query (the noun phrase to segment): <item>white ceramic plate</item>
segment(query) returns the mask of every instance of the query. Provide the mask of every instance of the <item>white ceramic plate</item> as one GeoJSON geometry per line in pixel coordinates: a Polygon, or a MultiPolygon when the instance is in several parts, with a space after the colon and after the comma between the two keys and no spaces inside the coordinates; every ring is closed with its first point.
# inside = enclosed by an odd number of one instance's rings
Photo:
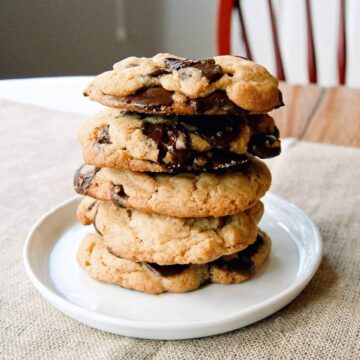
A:
{"type": "Polygon", "coordinates": [[[75,259],[77,248],[85,233],[94,231],[91,227],[82,226],[76,221],[75,210],[80,198],[76,197],[61,204],[43,216],[33,228],[27,238],[24,250],[24,260],[26,272],[34,285],[51,304],[64,313],[77,320],[92,327],[117,334],[148,339],[182,339],[200,337],[218,334],[236,329],[258,321],[272,314],[290,302],[303,290],[314,274],[319,265],[322,254],[322,244],[318,229],[306,214],[293,205],[269,192],[264,199],[265,213],[260,225],[273,239],[273,249],[269,259],[258,274],[250,280],[238,285],[223,285],[211,284],[191,293],[175,294],[149,295],[98,282],[92,279],[78,265],[75,259]]]}

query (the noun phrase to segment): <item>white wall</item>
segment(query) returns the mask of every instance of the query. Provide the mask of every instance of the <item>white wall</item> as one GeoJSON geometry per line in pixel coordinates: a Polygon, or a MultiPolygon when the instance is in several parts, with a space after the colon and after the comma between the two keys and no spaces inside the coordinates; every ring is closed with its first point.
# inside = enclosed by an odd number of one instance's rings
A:
{"type": "Polygon", "coordinates": [[[116,61],[129,55],[148,56],[160,51],[172,52],[191,57],[211,56],[214,52],[214,24],[217,0],[66,0],[65,0],[0,0],[0,78],[72,74],[86,74],[97,73],[111,66],[116,61]],[[118,35],[120,29],[120,39],[118,35]]]}

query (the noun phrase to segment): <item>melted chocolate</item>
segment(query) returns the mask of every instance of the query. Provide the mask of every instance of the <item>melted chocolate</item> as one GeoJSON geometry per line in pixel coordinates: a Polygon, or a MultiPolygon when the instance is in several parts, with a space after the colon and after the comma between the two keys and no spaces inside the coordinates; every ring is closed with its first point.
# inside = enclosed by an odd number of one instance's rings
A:
{"type": "Polygon", "coordinates": [[[278,100],[275,106],[273,107],[276,109],[281,107],[285,105],[283,101],[283,98],[282,93],[279,89],[278,92],[278,100]]]}
{"type": "Polygon", "coordinates": [[[82,173],[82,170],[85,165],[82,165],[75,173],[73,182],[74,188],[77,193],[85,195],[86,190],[90,187],[91,183],[94,178],[96,174],[100,169],[99,167],[94,167],[89,171],[85,173],[82,173]]]}
{"type": "Polygon", "coordinates": [[[162,68],[158,69],[147,75],[151,77],[156,77],[171,73],[172,72],[166,69],[160,69],[162,68]]]}
{"type": "Polygon", "coordinates": [[[174,162],[179,163],[183,163],[189,160],[190,152],[188,151],[189,145],[189,137],[188,133],[181,124],[173,125],[169,123],[152,123],[144,121],[142,125],[142,131],[145,135],[149,137],[157,143],[159,148],[159,157],[158,161],[162,161],[167,152],[171,153],[174,158],[174,162]]]}
{"type": "Polygon", "coordinates": [[[164,277],[168,277],[176,275],[181,273],[189,267],[189,265],[177,265],[179,264],[173,265],[159,265],[155,263],[145,263],[149,268],[157,274],[164,277]]]}
{"type": "Polygon", "coordinates": [[[273,135],[278,138],[279,138],[280,134],[279,130],[275,125],[273,131],[272,135],[273,135]]]}
{"type": "MultiPolygon", "coordinates": [[[[162,110],[163,111],[172,105],[173,101],[172,96],[174,92],[166,90],[161,87],[152,87],[148,88],[139,89],[135,94],[119,98],[116,100],[124,104],[130,104],[137,108],[141,111],[147,113],[156,113],[162,110]]],[[[220,111],[224,111],[230,114],[239,115],[246,114],[247,111],[239,107],[229,99],[224,91],[218,90],[205,97],[196,98],[194,99],[187,98],[184,103],[187,107],[192,108],[194,113],[202,114],[209,110],[220,111]]]]}
{"type": "Polygon", "coordinates": [[[109,125],[106,125],[101,131],[98,136],[97,143],[102,144],[112,144],[111,140],[110,139],[109,129],[109,125]]]}
{"type": "Polygon", "coordinates": [[[146,88],[138,90],[135,94],[127,96],[124,100],[125,103],[130,104],[137,106],[146,110],[151,110],[155,111],[163,107],[166,107],[171,105],[173,101],[172,96],[173,92],[165,90],[161,87],[149,87],[151,88],[146,88]]]}
{"type": "Polygon", "coordinates": [[[195,116],[191,121],[187,122],[180,117],[171,122],[161,123],[152,123],[144,121],[142,125],[142,132],[157,143],[159,150],[158,162],[167,167],[169,172],[177,172],[186,170],[199,171],[235,171],[241,169],[248,159],[246,155],[239,155],[228,151],[227,146],[238,134],[240,122],[238,118],[227,116],[223,116],[221,121],[208,121],[209,117],[195,116]],[[205,139],[216,148],[203,153],[196,152],[191,149],[190,136],[189,132],[194,132],[205,139]],[[168,152],[172,155],[172,161],[164,163],[165,158],[168,152]]]}
{"type": "Polygon", "coordinates": [[[281,150],[281,144],[278,136],[271,134],[253,134],[250,139],[248,146],[248,151],[252,154],[261,158],[269,158],[274,157],[280,154],[281,150]]]}
{"type": "Polygon", "coordinates": [[[178,70],[180,77],[185,75],[182,71],[182,69],[189,68],[195,68],[201,71],[203,76],[207,78],[210,83],[214,82],[220,79],[224,74],[220,66],[216,64],[213,59],[195,60],[187,60],[189,59],[184,60],[173,58],[168,58],[164,60],[167,66],[172,70],[178,70]]]}
{"type": "Polygon", "coordinates": [[[124,201],[128,199],[130,197],[125,193],[124,188],[122,185],[114,185],[113,183],[113,186],[111,190],[111,198],[114,204],[120,207],[124,208],[125,206],[124,201]]]}
{"type": "Polygon", "coordinates": [[[230,100],[224,91],[217,90],[205,97],[201,97],[193,99],[188,98],[186,101],[186,105],[193,108],[196,113],[202,114],[209,110],[228,110],[230,114],[234,114],[241,115],[247,113],[247,111],[239,107],[230,100]]]}
{"type": "Polygon", "coordinates": [[[222,171],[237,171],[243,168],[248,162],[248,156],[244,154],[237,154],[225,151],[221,151],[214,149],[205,154],[200,154],[194,158],[194,163],[192,169],[195,171],[207,171],[211,172],[213,171],[217,172],[222,171]]]}
{"type": "Polygon", "coordinates": [[[214,265],[225,270],[236,272],[242,274],[252,274],[255,270],[255,265],[251,258],[254,254],[255,255],[264,242],[262,235],[259,232],[257,235],[256,241],[245,249],[239,252],[232,258],[228,260],[225,258],[221,258],[213,262],[214,265]]]}
{"type": "MultiPolygon", "coordinates": [[[[208,264],[213,265],[228,271],[236,272],[242,274],[252,274],[255,270],[255,265],[251,258],[253,256],[258,252],[259,248],[263,245],[264,241],[262,236],[259,232],[257,235],[256,241],[245,249],[235,254],[235,257],[228,260],[225,258],[221,258],[208,264]]],[[[155,263],[145,263],[149,268],[157,274],[164,277],[168,277],[176,275],[181,273],[187,269],[191,265],[159,265],[155,263]]]]}
{"type": "MultiPolygon", "coordinates": [[[[242,122],[242,119],[236,116],[207,115],[201,115],[197,116],[192,116],[190,121],[186,123],[189,127],[189,130],[194,132],[199,136],[206,140],[213,146],[220,148],[225,148],[231,141],[235,139],[239,132],[239,127],[242,122]]],[[[180,118],[178,120],[185,122],[186,120],[186,116],[184,120],[180,118]]]]}

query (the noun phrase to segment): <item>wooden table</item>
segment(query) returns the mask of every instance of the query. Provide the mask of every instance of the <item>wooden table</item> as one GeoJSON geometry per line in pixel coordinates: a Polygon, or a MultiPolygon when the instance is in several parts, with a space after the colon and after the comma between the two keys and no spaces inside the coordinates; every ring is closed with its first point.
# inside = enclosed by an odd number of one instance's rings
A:
{"type": "Polygon", "coordinates": [[[360,89],[353,89],[344,87],[328,88],[322,88],[315,85],[290,85],[283,83],[280,85],[283,95],[285,106],[270,113],[275,119],[280,131],[282,137],[295,137],[303,140],[317,142],[360,147],[360,89]]]}

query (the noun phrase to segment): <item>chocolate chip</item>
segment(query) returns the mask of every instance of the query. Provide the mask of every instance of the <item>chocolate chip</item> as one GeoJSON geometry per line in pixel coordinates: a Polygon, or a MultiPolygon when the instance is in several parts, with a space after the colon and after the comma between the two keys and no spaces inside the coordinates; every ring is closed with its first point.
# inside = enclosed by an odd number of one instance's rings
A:
{"type": "Polygon", "coordinates": [[[91,169],[85,173],[82,172],[83,168],[87,165],[82,165],[75,173],[73,183],[75,191],[80,194],[85,195],[86,195],[86,190],[90,187],[91,183],[94,178],[96,174],[100,169],[100,167],[91,167],[91,169]]]}
{"type": "Polygon", "coordinates": [[[281,107],[285,105],[283,101],[283,98],[282,93],[279,89],[278,92],[278,100],[275,106],[273,107],[276,109],[281,107]]]}
{"type": "Polygon", "coordinates": [[[173,92],[168,91],[161,87],[152,87],[148,88],[141,89],[134,94],[127,96],[123,101],[128,104],[132,104],[140,108],[144,108],[147,110],[155,110],[160,109],[164,107],[170,106],[173,102],[172,96],[173,92]]]}
{"type": "MultiPolygon", "coordinates": [[[[239,133],[240,124],[245,121],[237,116],[205,115],[200,115],[198,116],[193,116],[189,122],[189,124],[193,126],[192,131],[209,142],[213,146],[220,148],[225,148],[230,142],[236,138],[239,133]]],[[[186,117],[183,121],[180,117],[179,120],[186,122],[186,117]]]]}
{"type": "Polygon", "coordinates": [[[252,154],[261,158],[269,158],[274,157],[280,154],[281,150],[281,144],[278,136],[270,134],[253,134],[250,139],[248,146],[248,151],[252,154]]]}
{"type": "Polygon", "coordinates": [[[235,256],[228,259],[225,257],[214,261],[213,264],[214,265],[225,270],[236,272],[242,274],[250,274],[254,273],[255,269],[255,265],[251,258],[253,256],[258,252],[259,248],[263,245],[264,241],[262,236],[259,232],[257,235],[256,241],[245,249],[237,253],[235,256]]]}
{"type": "Polygon", "coordinates": [[[168,277],[176,275],[181,273],[186,270],[189,266],[190,265],[159,265],[155,263],[144,263],[147,267],[158,275],[165,277],[168,277]]]}
{"type": "Polygon", "coordinates": [[[102,144],[112,144],[111,139],[110,141],[109,126],[110,125],[106,125],[100,132],[98,136],[97,143],[102,144]]]}
{"type": "Polygon", "coordinates": [[[254,273],[255,269],[255,266],[252,260],[246,256],[238,255],[238,256],[234,258],[229,260],[225,260],[221,259],[214,262],[214,265],[225,270],[242,274],[250,274],[254,273]]]}
{"type": "Polygon", "coordinates": [[[223,171],[237,171],[243,168],[248,162],[248,156],[244,154],[237,154],[223,151],[219,151],[213,148],[209,157],[209,161],[204,165],[200,168],[194,170],[209,171],[216,171],[214,172],[223,171]]]}
{"type": "Polygon", "coordinates": [[[220,66],[215,63],[214,59],[195,60],[191,60],[185,59],[185,60],[173,58],[166,58],[164,61],[168,67],[172,70],[176,70],[180,71],[182,69],[191,67],[199,70],[202,72],[202,76],[206,77],[210,83],[214,82],[220,79],[224,74],[220,66]]]}
{"type": "Polygon", "coordinates": [[[249,245],[248,247],[241,251],[237,253],[238,255],[241,254],[245,256],[250,257],[256,254],[261,246],[263,246],[264,242],[264,240],[262,234],[258,232],[255,242],[249,245]]]}
{"type": "Polygon", "coordinates": [[[169,173],[176,173],[185,171],[200,172],[207,172],[226,173],[231,172],[238,171],[242,169],[247,165],[248,161],[248,157],[245,155],[240,155],[224,151],[218,151],[217,149],[213,149],[207,153],[202,153],[196,154],[193,158],[192,163],[181,163],[163,164],[167,169],[169,173]]]}
{"type": "Polygon", "coordinates": [[[219,110],[224,110],[231,114],[242,115],[248,112],[242,109],[233,103],[228,97],[224,91],[219,90],[212,93],[207,96],[193,99],[188,98],[185,102],[187,106],[192,107],[196,113],[202,114],[211,109],[216,111],[219,110]]]}
{"type": "Polygon", "coordinates": [[[189,135],[187,131],[180,125],[182,124],[173,125],[169,123],[152,123],[144,121],[142,125],[142,130],[143,134],[149,137],[157,143],[159,150],[159,161],[162,162],[168,151],[173,157],[174,162],[182,163],[186,162],[189,158],[190,154],[188,151],[189,147],[189,135]]]}
{"type": "Polygon", "coordinates": [[[114,185],[113,183],[113,186],[111,190],[111,198],[114,204],[120,207],[124,208],[125,206],[125,205],[124,201],[128,199],[130,197],[125,193],[124,188],[122,185],[114,185]]]}
{"type": "Polygon", "coordinates": [[[162,68],[158,69],[154,71],[153,72],[148,74],[147,76],[153,77],[157,77],[167,74],[171,73],[172,72],[166,69],[160,69],[162,68]]]}
{"type": "MultiPolygon", "coordinates": [[[[125,105],[132,105],[138,111],[149,114],[150,113],[166,112],[164,111],[173,104],[172,96],[174,92],[166,90],[161,87],[151,87],[149,88],[145,88],[138,90],[135,94],[124,97],[117,98],[118,102],[125,105]]],[[[194,113],[202,114],[209,110],[216,111],[222,111],[229,114],[242,115],[249,112],[239,107],[229,99],[224,91],[218,90],[205,97],[192,99],[190,98],[186,98],[184,103],[187,107],[192,108],[194,113]]]]}
{"type": "Polygon", "coordinates": [[[273,132],[272,136],[273,135],[278,138],[279,138],[280,134],[279,130],[275,125],[273,131],[273,132]]]}

